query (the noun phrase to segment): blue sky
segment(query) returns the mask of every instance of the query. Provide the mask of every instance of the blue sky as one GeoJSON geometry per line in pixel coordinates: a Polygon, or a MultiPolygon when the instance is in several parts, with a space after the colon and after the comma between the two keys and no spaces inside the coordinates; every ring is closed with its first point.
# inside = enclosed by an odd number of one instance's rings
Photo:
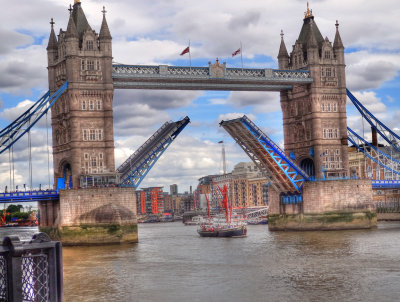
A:
{"type": "MultiPolygon", "coordinates": [[[[113,39],[113,53],[115,62],[127,64],[165,64],[181,66],[189,66],[189,55],[178,56],[191,40],[192,66],[208,66],[209,61],[214,62],[217,57],[229,67],[241,67],[240,56],[231,57],[231,53],[240,47],[242,41],[244,68],[276,68],[281,28],[289,53],[300,31],[306,7],[306,1],[288,0],[277,1],[267,0],[231,0],[175,1],[155,0],[151,1],[129,0],[82,0],[82,6],[92,28],[99,33],[103,4],[107,11],[106,17],[113,39]]],[[[164,186],[167,192],[170,184],[177,183],[180,192],[187,191],[190,185],[195,187],[200,176],[221,172],[221,147],[217,141],[225,140],[228,171],[237,163],[250,160],[218,124],[222,119],[246,114],[276,142],[282,144],[282,118],[278,92],[157,91],[145,91],[117,90],[114,99],[114,114],[116,167],[120,164],[167,120],[177,120],[188,115],[192,121],[165,153],[143,182],[143,186],[164,186]]],[[[318,0],[309,2],[316,22],[323,36],[333,42],[335,31],[335,24],[338,19],[340,33],[346,49],[346,75],[348,88],[375,114],[393,129],[400,129],[400,72],[400,2],[393,0],[380,1],[374,0],[331,1],[318,0]]],[[[54,18],[56,34],[67,26],[69,1],[60,0],[10,1],[0,0],[1,7],[7,7],[7,15],[2,16],[0,27],[0,126],[4,127],[48,89],[46,48],[50,31],[50,18],[54,18]]],[[[32,133],[34,140],[34,187],[48,182],[46,128],[43,120],[32,133]]],[[[27,165],[27,141],[22,141],[15,149],[14,156],[16,161],[15,184],[29,183],[27,165]]],[[[0,156],[0,192],[9,182],[8,155],[0,156]]],[[[361,130],[360,116],[349,103],[348,110],[348,125],[355,130],[361,130]]]]}

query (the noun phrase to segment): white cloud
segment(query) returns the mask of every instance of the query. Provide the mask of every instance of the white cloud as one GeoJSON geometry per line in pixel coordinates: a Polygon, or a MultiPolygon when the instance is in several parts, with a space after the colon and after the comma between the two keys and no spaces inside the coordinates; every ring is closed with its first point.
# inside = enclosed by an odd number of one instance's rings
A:
{"type": "Polygon", "coordinates": [[[386,111],[386,107],[379,97],[377,97],[375,92],[373,91],[365,91],[363,92],[353,92],[353,94],[362,105],[366,107],[369,111],[375,115],[381,113],[385,113],[386,111]]]}
{"type": "Polygon", "coordinates": [[[390,53],[386,54],[373,54],[364,50],[362,51],[354,52],[346,55],[346,59],[347,67],[346,71],[347,87],[351,90],[361,90],[379,88],[384,83],[393,79],[398,73],[400,69],[400,55],[390,53]]]}
{"type": "Polygon", "coordinates": [[[280,106],[279,93],[275,92],[231,92],[228,98],[228,103],[232,103],[235,107],[239,108],[247,106],[255,106],[255,110],[259,113],[262,113],[278,111],[280,110],[280,106]]]}

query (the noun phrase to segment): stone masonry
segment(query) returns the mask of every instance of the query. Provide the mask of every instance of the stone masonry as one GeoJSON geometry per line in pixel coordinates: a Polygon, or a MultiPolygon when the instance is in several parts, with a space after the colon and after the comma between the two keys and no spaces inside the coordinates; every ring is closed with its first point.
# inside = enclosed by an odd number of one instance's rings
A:
{"type": "Polygon", "coordinates": [[[110,186],[83,189],[79,188],[81,176],[109,175],[115,173],[114,152],[113,113],[112,40],[103,8],[103,18],[99,34],[92,29],[87,20],[79,0],[75,0],[70,10],[68,25],[65,31],[61,29],[57,38],[54,31],[54,22],[51,20],[51,32],[47,48],[48,60],[48,74],[50,91],[54,92],[68,80],[68,89],[52,108],[53,159],[55,184],[59,178],[63,179],[67,189],[60,190],[60,202],[40,202],[40,230],[49,234],[52,239],[61,240],[63,244],[78,245],[138,242],[135,188],[125,188],[110,186]]]}
{"type": "Polygon", "coordinates": [[[138,242],[137,229],[136,202],[135,188],[105,187],[103,188],[73,189],[60,191],[60,203],[42,202],[40,204],[41,221],[40,230],[46,232],[53,238],[59,240],[68,245],[82,245],[107,243],[138,242]]]}
{"type": "Polygon", "coordinates": [[[99,35],[89,25],[79,1],[75,1],[75,5],[71,8],[67,30],[60,30],[57,40],[54,30],[54,21],[51,22],[51,31],[47,49],[48,55],[48,73],[50,92],[56,91],[65,81],[69,82],[67,90],[52,108],[53,157],[55,181],[61,177],[65,177],[68,185],[72,182],[72,187],[77,187],[79,183],[79,175],[84,174],[92,174],[115,171],[114,154],[113,113],[112,47],[112,38],[105,17],[105,10],[103,10],[103,19],[99,35]]]}
{"type": "Polygon", "coordinates": [[[336,33],[333,44],[327,38],[323,38],[315,22],[311,10],[307,9],[301,31],[293,47],[292,53],[288,54],[283,38],[283,32],[278,56],[279,68],[293,70],[303,69],[310,70],[314,83],[306,85],[295,85],[291,91],[281,91],[281,105],[283,116],[284,142],[284,149],[295,161],[300,166],[311,176],[322,179],[324,171],[326,176],[336,177],[349,175],[347,148],[346,88],[345,74],[344,47],[338,29],[339,24],[336,22],[336,33]]]}

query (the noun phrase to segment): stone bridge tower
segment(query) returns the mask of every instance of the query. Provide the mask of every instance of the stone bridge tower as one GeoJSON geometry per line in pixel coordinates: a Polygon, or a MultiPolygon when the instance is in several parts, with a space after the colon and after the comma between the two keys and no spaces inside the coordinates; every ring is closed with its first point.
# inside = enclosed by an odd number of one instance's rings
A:
{"type": "Polygon", "coordinates": [[[58,178],[65,177],[65,183],[67,187],[79,187],[80,175],[99,174],[115,171],[114,154],[113,119],[112,38],[105,17],[105,12],[103,8],[103,19],[99,35],[89,25],[79,0],[75,0],[74,5],[70,9],[69,21],[66,31],[60,29],[57,40],[53,26],[55,22],[51,21],[51,31],[47,49],[48,59],[48,74],[50,91],[53,92],[67,80],[69,84],[68,89],[52,108],[53,155],[55,182],[58,178]]]}
{"type": "Polygon", "coordinates": [[[307,7],[303,25],[298,38],[293,46],[292,53],[288,54],[283,38],[283,33],[281,33],[281,43],[278,56],[279,68],[292,70],[303,69],[310,70],[314,83],[307,85],[295,85],[292,90],[281,92],[281,106],[283,114],[284,144],[286,153],[309,174],[317,178],[349,176],[347,141],[346,96],[345,64],[344,59],[344,47],[338,29],[338,25],[336,21],[336,33],[333,44],[327,38],[323,38],[316,24],[311,10],[307,7]]]}

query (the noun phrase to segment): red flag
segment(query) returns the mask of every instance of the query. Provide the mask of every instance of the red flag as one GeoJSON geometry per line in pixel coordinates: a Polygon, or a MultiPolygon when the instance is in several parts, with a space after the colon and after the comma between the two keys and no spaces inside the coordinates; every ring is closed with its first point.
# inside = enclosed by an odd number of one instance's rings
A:
{"type": "Polygon", "coordinates": [[[239,48],[239,49],[232,53],[232,57],[236,56],[237,55],[241,52],[241,48],[239,48]]]}
{"type": "Polygon", "coordinates": [[[189,53],[189,46],[187,47],[182,51],[180,55],[185,55],[183,54],[189,53]]]}

